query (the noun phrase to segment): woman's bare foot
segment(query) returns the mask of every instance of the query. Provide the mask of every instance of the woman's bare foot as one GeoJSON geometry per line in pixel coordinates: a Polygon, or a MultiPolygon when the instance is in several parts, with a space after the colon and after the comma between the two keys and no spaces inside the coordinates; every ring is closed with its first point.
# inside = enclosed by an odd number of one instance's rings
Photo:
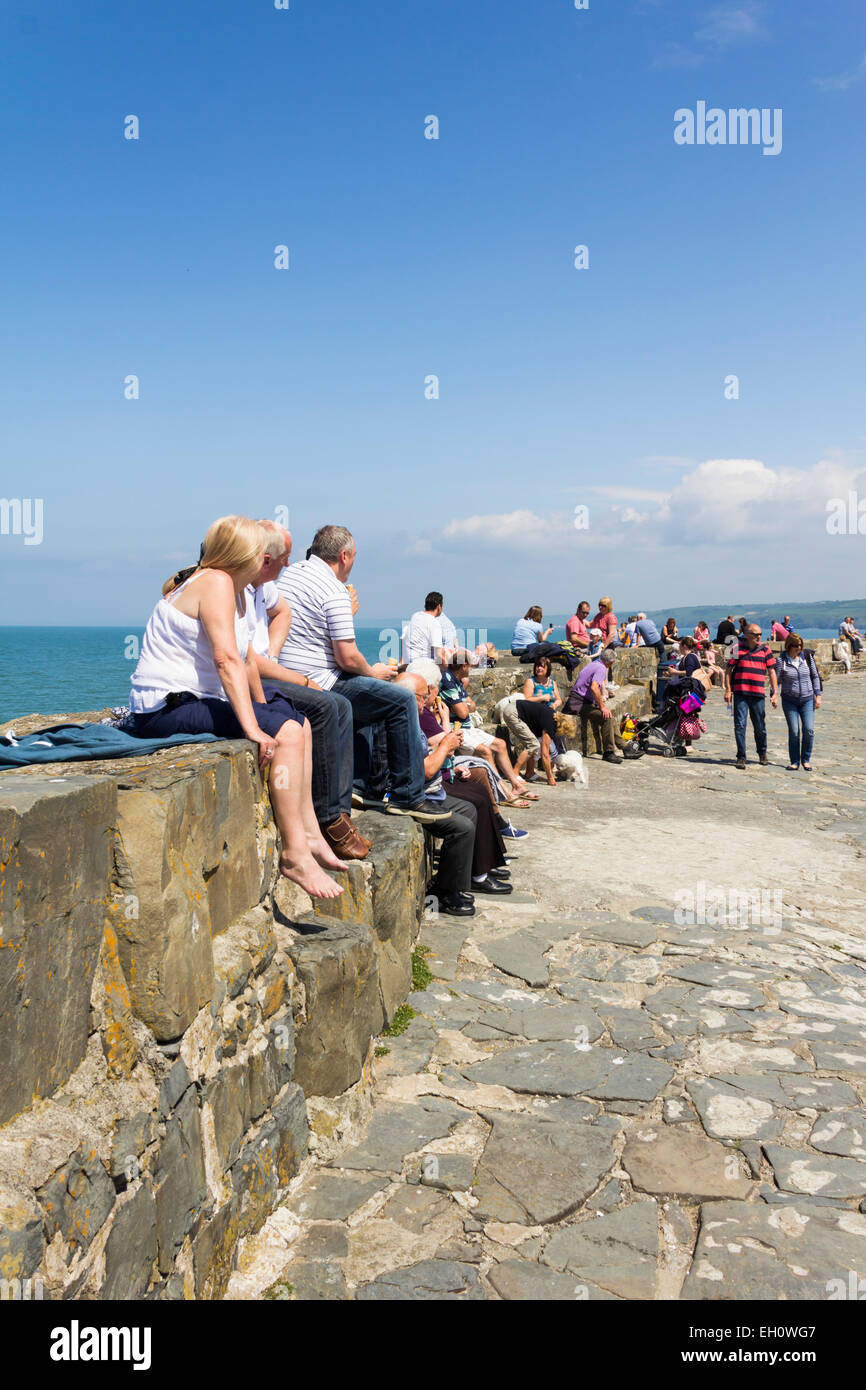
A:
{"type": "Polygon", "coordinates": [[[342,886],[336,883],[317,864],[311,854],[302,858],[294,858],[284,851],[280,856],[279,869],[281,875],[294,882],[312,897],[325,899],[334,898],[342,894],[344,890],[342,886]]]}
{"type": "Polygon", "coordinates": [[[318,864],[324,868],[345,872],[348,868],[347,863],[336,855],[321,835],[315,836],[308,835],[307,839],[311,854],[318,864]]]}

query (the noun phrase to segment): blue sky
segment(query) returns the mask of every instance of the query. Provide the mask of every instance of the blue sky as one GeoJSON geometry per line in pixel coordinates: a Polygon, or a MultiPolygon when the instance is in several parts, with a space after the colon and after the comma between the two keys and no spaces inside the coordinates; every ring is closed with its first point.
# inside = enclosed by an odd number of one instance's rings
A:
{"type": "Polygon", "coordinates": [[[298,557],[321,522],[341,521],[357,534],[361,622],[410,613],[435,586],[455,614],[511,615],[537,601],[553,612],[603,592],[649,608],[692,602],[790,601],[864,593],[863,535],[827,536],[826,502],[853,489],[865,500],[863,175],[866,122],[866,11],[852,0],[823,7],[772,0],[717,4],[552,0],[292,0],[287,12],[264,0],[151,0],[143,6],[7,0],[0,22],[0,234],[4,310],[0,341],[0,493],[44,500],[43,543],[0,534],[6,623],[142,623],[166,574],[193,555],[215,515],[289,508],[298,557]],[[783,110],[783,151],[767,157],[758,146],[677,146],[673,112],[699,103],[783,110]],[[274,269],[276,245],[289,245],[290,269],[274,269]],[[573,268],[575,245],[589,246],[589,269],[573,268]],[[123,139],[128,114],[140,118],[139,140],[123,139]],[[127,375],[139,376],[140,399],[123,398],[127,375]],[[439,117],[439,140],[424,139],[426,116],[439,117]],[[588,528],[573,527],[574,506],[588,507],[588,528]],[[728,375],[739,377],[739,399],[724,398],[728,375]],[[429,375],[439,377],[439,399],[424,396],[429,375]]]}

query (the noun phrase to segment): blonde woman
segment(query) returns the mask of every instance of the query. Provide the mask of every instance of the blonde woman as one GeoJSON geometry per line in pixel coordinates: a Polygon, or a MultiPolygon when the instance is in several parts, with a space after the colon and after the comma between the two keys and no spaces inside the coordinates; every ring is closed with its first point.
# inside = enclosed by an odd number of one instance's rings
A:
{"type": "Polygon", "coordinates": [[[249,643],[245,588],[260,572],[267,538],[257,521],[230,515],[213,522],[206,535],[199,564],[189,573],[182,572],[169,581],[147,624],[138,664],[132,678],[128,731],[143,738],[208,732],[219,738],[247,738],[257,745],[261,770],[270,767],[269,792],[281,843],[279,872],[316,898],[333,898],[344,891],[324,870],[346,870],[324,840],[314,814],[310,791],[312,763],[310,726],[287,698],[277,693],[265,697],[249,643]]]}
{"type": "Polygon", "coordinates": [[[598,602],[598,611],[590,624],[590,628],[599,629],[602,634],[602,647],[616,646],[617,638],[618,619],[613,611],[612,600],[610,596],[602,596],[598,602]]]}

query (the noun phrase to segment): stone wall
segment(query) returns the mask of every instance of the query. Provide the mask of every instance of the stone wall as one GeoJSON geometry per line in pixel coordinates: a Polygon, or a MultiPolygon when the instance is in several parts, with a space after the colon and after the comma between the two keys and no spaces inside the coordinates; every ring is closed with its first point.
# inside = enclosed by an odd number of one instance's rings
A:
{"type": "Polygon", "coordinates": [[[0,1280],[38,1278],[47,1298],[213,1298],[225,1290],[240,1239],[259,1227],[305,1159],[310,1141],[308,1112],[364,1081],[373,1039],[407,995],[424,886],[423,834],[412,821],[368,814],[361,818],[374,846],[370,859],[349,869],[344,896],[320,907],[276,874],[276,833],[250,745],[226,741],[121,761],[61,764],[0,773],[0,1280]]]}

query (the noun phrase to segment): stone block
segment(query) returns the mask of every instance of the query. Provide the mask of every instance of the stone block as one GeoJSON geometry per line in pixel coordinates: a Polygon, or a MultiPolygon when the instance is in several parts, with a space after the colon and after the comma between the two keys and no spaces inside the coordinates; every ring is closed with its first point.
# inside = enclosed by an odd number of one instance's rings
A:
{"type": "Polygon", "coordinates": [[[377,956],[371,927],[363,925],[326,924],[323,918],[313,914],[295,924],[297,933],[287,947],[306,992],[306,1021],[297,1029],[295,1077],[307,1096],[336,1096],[359,1080],[371,1038],[382,1030],[384,1015],[379,990],[377,956]]]}
{"type": "Polygon", "coordinates": [[[116,808],[116,789],[112,779],[69,775],[58,783],[14,773],[0,773],[0,1085],[0,1123],[4,1123],[39,1098],[51,1096],[83,1059],[87,1043],[91,994],[110,898],[111,830],[116,808]]]}
{"type": "Polygon", "coordinates": [[[91,997],[91,1028],[98,1029],[110,1077],[120,1079],[130,1076],[140,1058],[129,991],[119,960],[117,935],[110,921],[106,921],[91,997]]]}
{"type": "Polygon", "coordinates": [[[259,905],[244,913],[213,940],[213,959],[216,978],[224,981],[229,998],[235,998],[241,994],[256,972],[269,966],[276,949],[271,913],[264,907],[259,905]]]}
{"type": "Polygon", "coordinates": [[[115,1188],[103,1165],[94,1151],[77,1150],[71,1157],[36,1194],[43,1210],[45,1235],[49,1243],[58,1231],[66,1243],[86,1250],[103,1225],[115,1203],[115,1188]]]}
{"type": "Polygon", "coordinates": [[[249,1123],[249,1100],[246,1083],[247,1079],[247,1067],[244,1063],[224,1068],[203,1087],[201,1103],[209,1105],[213,1113],[217,1151],[224,1170],[228,1169],[238,1156],[242,1140],[249,1123]]]}
{"type": "Polygon", "coordinates": [[[314,915],[345,924],[371,927],[378,965],[380,994],[386,1022],[390,1023],[398,1006],[405,1001],[411,987],[411,953],[417,934],[425,880],[423,831],[408,818],[389,817],[375,812],[367,812],[354,817],[359,831],[373,841],[373,848],[367,860],[351,864],[344,881],[344,892],[339,898],[313,903],[314,915]]]}
{"type": "Polygon", "coordinates": [[[197,1299],[215,1300],[222,1298],[226,1291],[234,1264],[238,1238],[238,1217],[236,1200],[234,1196],[216,1212],[213,1218],[204,1223],[193,1239],[193,1264],[197,1299]]]}
{"type": "Polygon", "coordinates": [[[162,1083],[159,1095],[159,1121],[164,1121],[177,1104],[190,1085],[191,1081],[188,1070],[182,1058],[178,1058],[169,1071],[162,1083]]]}
{"type": "Polygon", "coordinates": [[[157,1114],[150,1112],[141,1111],[134,1116],[118,1120],[114,1129],[109,1170],[111,1178],[126,1177],[127,1181],[131,1181],[138,1176],[138,1159],[144,1151],[157,1138],[157,1114]]]}
{"type": "Polygon", "coordinates": [[[124,774],[118,788],[118,833],[115,846],[118,909],[114,922],[118,935],[120,960],[129,986],[135,1013],[153,1029],[158,1041],[168,1041],[181,1035],[215,990],[212,939],[259,902],[270,868],[261,862],[258,829],[261,783],[249,752],[240,744],[230,743],[178,757],[175,763],[142,761],[124,774]]]}
{"type": "Polygon", "coordinates": [[[237,1200],[238,1232],[242,1237],[258,1229],[275,1206],[279,1192],[286,1187],[299,1170],[308,1148],[308,1125],[303,1092],[292,1082],[274,1106],[272,1115],[266,1119],[254,1140],[245,1145],[231,1171],[233,1189],[237,1200]]]}
{"type": "Polygon", "coordinates": [[[277,1139],[276,1157],[277,1177],[281,1188],[286,1187],[299,1170],[308,1151],[309,1131],[304,1093],[298,1084],[290,1082],[285,1092],[273,1106],[272,1116],[276,1125],[277,1139]]]}
{"type": "Polygon", "coordinates": [[[105,1274],[99,1297],[103,1300],[137,1300],[144,1296],[149,1286],[157,1255],[156,1205],[150,1181],[146,1179],[139,1187],[124,1194],[118,1199],[111,1230],[105,1248],[105,1274]]]}
{"type": "Polygon", "coordinates": [[[159,1269],[164,1275],[170,1272],[175,1255],[207,1196],[200,1121],[195,1091],[191,1086],[167,1122],[166,1134],[161,1146],[155,1174],[155,1191],[159,1269]]]}
{"type": "Polygon", "coordinates": [[[27,1279],[34,1273],[42,1259],[42,1210],[31,1193],[4,1183],[0,1188],[0,1280],[27,1279]]]}
{"type": "Polygon", "coordinates": [[[373,840],[371,885],[374,943],[378,960],[380,992],[386,1023],[390,1024],[398,1006],[404,1002],[411,988],[412,972],[411,955],[418,931],[425,886],[424,834],[422,829],[408,818],[386,817],[369,812],[358,817],[359,830],[373,840]]]}
{"type": "Polygon", "coordinates": [[[248,1059],[246,1084],[249,1121],[257,1121],[270,1106],[281,1089],[292,1077],[294,1054],[293,1019],[289,1011],[280,1016],[276,1027],[251,1052],[248,1059]]]}

